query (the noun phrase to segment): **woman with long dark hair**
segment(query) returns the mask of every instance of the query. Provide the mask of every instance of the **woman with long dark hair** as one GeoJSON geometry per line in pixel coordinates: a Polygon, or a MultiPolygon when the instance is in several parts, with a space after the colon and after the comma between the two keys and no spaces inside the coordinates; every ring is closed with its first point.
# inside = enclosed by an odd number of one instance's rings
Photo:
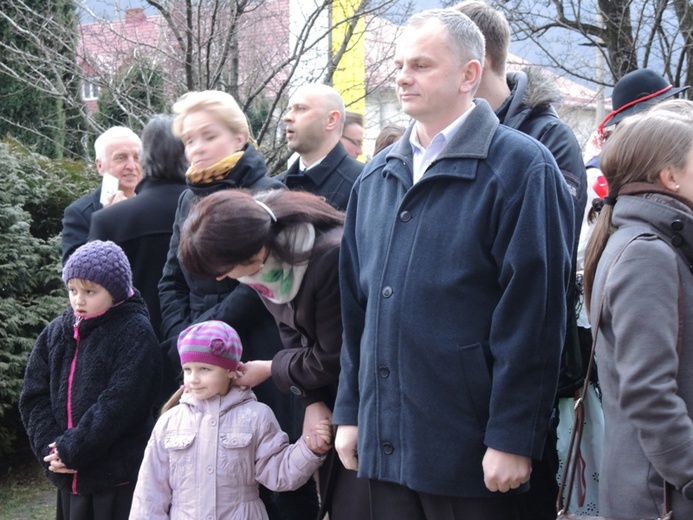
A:
{"type": "MultiPolygon", "coordinates": [[[[178,256],[189,272],[197,276],[233,279],[254,288],[278,323],[285,348],[269,360],[249,361],[240,367],[242,375],[234,384],[253,386],[271,378],[282,391],[296,395],[306,407],[303,434],[311,449],[324,443],[314,427],[322,420],[331,418],[339,375],[342,327],[338,277],[338,261],[344,215],[318,197],[309,193],[274,190],[252,194],[238,189],[214,193],[200,201],[193,207],[181,233],[178,256]]],[[[335,452],[331,451],[325,464],[319,471],[322,516],[328,511],[332,520],[370,518],[367,481],[357,479],[355,472],[344,469],[335,452]]]]}

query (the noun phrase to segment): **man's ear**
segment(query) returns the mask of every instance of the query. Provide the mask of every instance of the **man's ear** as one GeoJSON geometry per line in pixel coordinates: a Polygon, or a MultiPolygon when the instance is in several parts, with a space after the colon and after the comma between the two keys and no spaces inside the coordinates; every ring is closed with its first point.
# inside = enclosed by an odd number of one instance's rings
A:
{"type": "Polygon", "coordinates": [[[95,159],[95,165],[100,176],[101,175],[102,176],[104,172],[103,171],[103,163],[99,158],[95,159]]]}
{"type": "Polygon", "coordinates": [[[481,63],[477,60],[470,60],[464,64],[464,79],[460,87],[460,92],[470,92],[474,90],[478,84],[480,80],[482,72],[482,68],[481,63]]]}
{"type": "Polygon", "coordinates": [[[341,118],[341,113],[337,110],[333,110],[328,112],[326,120],[326,129],[330,131],[334,130],[339,125],[341,118]]]}

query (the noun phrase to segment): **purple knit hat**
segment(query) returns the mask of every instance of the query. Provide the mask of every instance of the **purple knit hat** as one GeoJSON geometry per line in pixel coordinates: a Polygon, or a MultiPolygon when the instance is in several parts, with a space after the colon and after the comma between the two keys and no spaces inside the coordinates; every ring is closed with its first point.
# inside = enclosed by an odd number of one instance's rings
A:
{"type": "Polygon", "coordinates": [[[177,346],[180,357],[181,364],[188,362],[198,362],[221,367],[228,370],[235,371],[239,364],[242,353],[242,344],[236,331],[226,323],[219,321],[211,320],[192,325],[179,334],[177,346]]]}
{"type": "Polygon", "coordinates": [[[73,252],[63,268],[62,277],[65,284],[72,278],[87,280],[102,286],[109,292],[115,303],[121,302],[133,293],[131,268],[127,257],[121,248],[113,242],[96,240],[82,245],[73,252]]]}

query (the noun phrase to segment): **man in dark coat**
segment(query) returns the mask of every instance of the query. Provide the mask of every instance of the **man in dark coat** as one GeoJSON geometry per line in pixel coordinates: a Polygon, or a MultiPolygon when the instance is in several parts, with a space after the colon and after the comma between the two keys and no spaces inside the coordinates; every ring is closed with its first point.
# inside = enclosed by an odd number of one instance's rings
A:
{"type": "MultiPolygon", "coordinates": [[[[486,40],[485,62],[481,82],[476,96],[487,100],[498,117],[501,123],[533,137],[546,146],[554,157],[572,194],[575,219],[575,231],[573,249],[573,272],[571,282],[575,279],[577,251],[581,222],[587,198],[587,178],[581,148],[571,128],[559,118],[552,104],[560,100],[557,86],[537,68],[529,68],[524,71],[506,73],[506,64],[510,41],[510,30],[507,20],[501,12],[481,0],[468,0],[459,4],[455,8],[472,19],[484,35],[486,40]]],[[[529,491],[525,496],[526,502],[523,516],[524,520],[552,520],[556,516],[555,505],[558,489],[556,477],[558,470],[558,456],[556,448],[558,419],[557,412],[552,418],[545,449],[541,460],[534,460],[529,491]]],[[[582,383],[583,369],[575,313],[577,295],[572,282],[566,300],[568,320],[559,389],[571,395],[582,383]]]]}
{"type": "Polygon", "coordinates": [[[151,119],[143,129],[141,166],[143,179],[136,188],[137,196],[95,212],[92,216],[89,236],[89,240],[111,240],[120,246],[128,258],[132,269],[134,286],[138,288],[147,305],[153,327],[161,342],[161,315],[158,288],[169,247],[178,200],[181,194],[186,188],[185,175],[188,165],[182,141],[173,135],[171,129],[172,115],[158,115],[151,119]]]}
{"type": "MultiPolygon", "coordinates": [[[[134,196],[136,187],[141,178],[141,171],[139,163],[139,157],[142,144],[140,139],[131,129],[124,127],[112,127],[99,136],[96,140],[94,145],[96,158],[95,163],[98,172],[102,177],[106,172],[119,179],[118,190],[105,205],[111,205],[134,196]]],[[[62,259],[63,265],[75,249],[87,242],[90,228],[92,214],[102,208],[101,195],[101,185],[95,191],[76,200],[67,207],[64,212],[62,235],[62,259]]]]}
{"type": "Polygon", "coordinates": [[[284,172],[276,177],[290,189],[301,189],[323,197],[331,204],[344,212],[346,208],[351,188],[364,165],[350,156],[341,141],[345,115],[344,103],[338,92],[325,84],[309,84],[299,87],[290,99],[287,113],[284,117],[287,139],[290,149],[299,154],[299,158],[284,172]]]}
{"type": "Polygon", "coordinates": [[[415,122],[399,141],[373,158],[355,184],[348,207],[340,256],[340,286],[344,329],[339,386],[333,421],[338,426],[335,446],[345,466],[370,480],[373,520],[519,518],[522,493],[527,492],[532,458],[541,458],[554,401],[566,315],[565,298],[569,279],[574,225],[572,200],[554,159],[542,143],[500,124],[486,100],[473,98],[481,76],[485,39],[469,18],[451,9],[436,9],[414,14],[400,36],[395,55],[397,93],[403,109],[415,122]]]}

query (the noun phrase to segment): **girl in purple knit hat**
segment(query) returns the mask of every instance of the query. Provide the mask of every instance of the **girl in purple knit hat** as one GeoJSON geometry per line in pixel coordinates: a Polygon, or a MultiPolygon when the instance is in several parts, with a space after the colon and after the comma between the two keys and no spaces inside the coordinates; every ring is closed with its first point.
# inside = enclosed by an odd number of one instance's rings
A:
{"type": "Polygon", "coordinates": [[[242,353],[242,345],[235,330],[222,321],[207,321],[188,327],[179,335],[178,350],[184,374],[184,384],[166,404],[149,441],[139,475],[130,520],[146,520],[186,518],[237,520],[269,518],[259,495],[259,483],[274,491],[285,491],[297,489],[308,481],[322,463],[332,441],[331,423],[326,419],[319,424],[318,433],[328,446],[309,448],[303,437],[294,444],[289,444],[288,437],[280,428],[271,409],[258,401],[250,388],[232,386],[242,353]]]}
{"type": "Polygon", "coordinates": [[[157,338],[151,325],[144,300],[133,286],[130,265],[122,249],[111,241],[92,241],[76,249],[64,266],[63,276],[69,295],[70,307],[50,323],[39,336],[28,361],[19,407],[32,449],[45,468],[49,479],[58,489],[56,519],[61,520],[125,520],[128,516],[137,475],[146,444],[154,424],[153,406],[159,391],[162,361],[157,338]]]}

